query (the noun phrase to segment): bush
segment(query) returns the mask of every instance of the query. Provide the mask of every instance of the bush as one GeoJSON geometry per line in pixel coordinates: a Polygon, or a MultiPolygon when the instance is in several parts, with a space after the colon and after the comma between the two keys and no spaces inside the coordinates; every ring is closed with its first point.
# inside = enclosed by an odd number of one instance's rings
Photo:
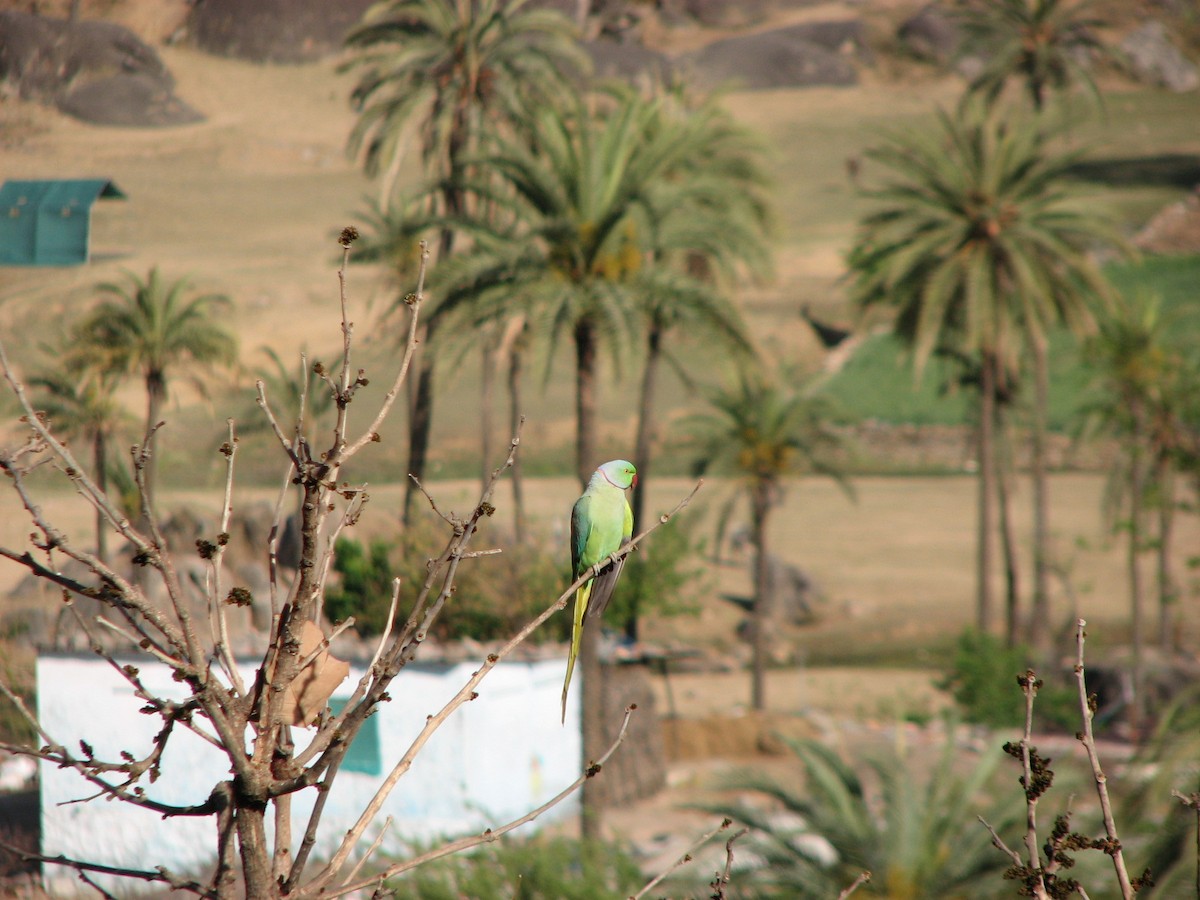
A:
{"type": "Polygon", "coordinates": [[[381,540],[372,541],[366,551],[360,542],[340,537],[336,541],[333,568],[340,576],[340,583],[328,585],[325,597],[325,614],[332,622],[340,622],[354,615],[356,630],[364,636],[377,635],[385,628],[392,590],[391,544],[381,540]]]}
{"type": "Polygon", "coordinates": [[[461,898],[519,898],[523,900],[615,900],[631,896],[645,883],[636,864],[628,853],[613,845],[560,838],[537,838],[526,840],[503,840],[472,853],[456,855],[421,867],[406,877],[392,881],[388,886],[399,900],[457,900],[461,898]]]}
{"type": "MultiPolygon", "coordinates": [[[[565,586],[562,569],[536,546],[493,542],[503,552],[460,563],[454,592],[433,626],[431,636],[440,641],[468,638],[485,641],[509,637],[552,602],[565,586]]],[[[337,622],[354,615],[356,630],[365,637],[380,633],[386,624],[394,577],[401,577],[402,595],[396,618],[402,622],[408,613],[404,597],[413,595],[428,575],[428,559],[422,549],[430,546],[418,529],[410,530],[401,544],[375,539],[366,547],[354,540],[339,538],[335,546],[334,568],[341,578],[326,589],[325,610],[329,620],[337,622]]],[[[532,635],[534,642],[555,637],[544,630],[532,635]]]]}
{"type": "MultiPolygon", "coordinates": [[[[1029,650],[1021,645],[1009,647],[998,637],[969,629],[959,637],[950,669],[938,687],[950,691],[966,721],[995,728],[1023,728],[1025,716],[1025,699],[1022,693],[1014,688],[1015,678],[1029,669],[1031,657],[1029,650]]],[[[1039,724],[1073,731],[1077,729],[1079,717],[1077,687],[1056,683],[1047,676],[1036,700],[1036,713],[1039,724]]]]}
{"type": "MultiPolygon", "coordinates": [[[[0,675],[31,711],[36,707],[36,694],[34,682],[34,661],[30,643],[20,633],[10,633],[0,637],[0,675]]],[[[0,694],[0,742],[15,744],[30,744],[36,740],[37,736],[32,726],[16,706],[6,697],[0,694]]]]}

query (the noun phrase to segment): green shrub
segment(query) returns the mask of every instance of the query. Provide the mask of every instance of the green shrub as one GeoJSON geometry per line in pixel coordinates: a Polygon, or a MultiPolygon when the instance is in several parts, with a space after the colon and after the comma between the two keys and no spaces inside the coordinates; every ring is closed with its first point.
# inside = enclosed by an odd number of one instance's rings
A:
{"type": "Polygon", "coordinates": [[[388,883],[397,900],[458,900],[462,898],[487,898],[497,900],[615,900],[632,896],[645,882],[630,854],[613,845],[560,838],[535,837],[527,840],[502,840],[471,853],[458,854],[421,867],[409,874],[388,883]]]}
{"type": "MultiPolygon", "coordinates": [[[[465,638],[486,641],[509,637],[552,602],[565,586],[559,564],[536,546],[492,542],[503,552],[460,562],[454,591],[430,630],[431,637],[443,641],[465,638]]],[[[333,567],[340,577],[326,589],[325,609],[327,617],[336,623],[354,615],[356,630],[364,636],[379,634],[386,624],[394,577],[401,577],[401,594],[396,620],[403,622],[410,612],[416,596],[428,576],[429,548],[437,546],[433,535],[412,528],[400,544],[375,539],[366,547],[354,540],[338,538],[333,567]]],[[[534,641],[551,639],[554,635],[543,630],[532,635],[534,641]]]]}
{"type": "Polygon", "coordinates": [[[327,587],[324,607],[326,616],[333,622],[340,622],[351,616],[355,617],[355,628],[364,636],[379,634],[385,626],[392,593],[391,545],[381,540],[372,541],[366,550],[360,542],[340,537],[336,541],[333,567],[340,577],[339,581],[327,587]]]}
{"type": "MultiPolygon", "coordinates": [[[[0,675],[31,711],[35,708],[34,663],[30,649],[30,645],[17,628],[0,637],[0,675]]],[[[0,742],[23,745],[31,743],[38,738],[33,727],[17,707],[6,697],[0,694],[0,742]]]]}
{"type": "MultiPolygon", "coordinates": [[[[965,720],[995,728],[1023,727],[1025,716],[1025,698],[1015,679],[1030,667],[1031,652],[1024,646],[1009,647],[998,637],[968,629],[959,637],[950,668],[938,687],[951,692],[965,720]]],[[[1035,703],[1035,718],[1040,728],[1055,727],[1070,730],[1078,729],[1079,719],[1077,689],[1072,685],[1054,682],[1053,673],[1038,672],[1044,683],[1035,703]]]]}

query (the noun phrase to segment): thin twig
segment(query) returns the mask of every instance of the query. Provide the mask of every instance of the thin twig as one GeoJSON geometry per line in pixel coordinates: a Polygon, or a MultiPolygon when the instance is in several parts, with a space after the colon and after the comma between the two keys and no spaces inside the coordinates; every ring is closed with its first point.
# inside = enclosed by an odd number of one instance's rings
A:
{"type": "Polygon", "coordinates": [[[78,871],[79,878],[84,884],[93,889],[105,900],[119,900],[116,896],[108,892],[96,882],[84,871],[78,871]]]}
{"type": "MultiPolygon", "coordinates": [[[[435,849],[392,865],[377,875],[356,882],[348,881],[329,891],[321,892],[321,896],[334,897],[342,896],[423,865],[434,860],[494,841],[507,833],[532,821],[576,792],[590,778],[600,773],[603,767],[624,741],[632,714],[637,708],[632,704],[625,709],[624,718],[616,738],[601,757],[590,765],[577,779],[549,800],[531,811],[499,827],[487,829],[482,833],[449,842],[435,849]]],[[[307,897],[313,894],[303,889],[296,897],[307,897]]]]}
{"type": "Polygon", "coordinates": [[[1007,846],[990,823],[981,815],[977,815],[978,821],[987,829],[991,836],[993,846],[1010,858],[1015,866],[1023,866],[1023,861],[1019,853],[1007,846]]]}
{"type": "Polygon", "coordinates": [[[429,256],[428,243],[421,240],[416,292],[411,295],[409,329],[405,346],[405,352],[394,382],[388,391],[375,418],[362,435],[346,448],[342,458],[348,459],[356,454],[366,444],[378,440],[378,433],[383,421],[387,416],[407,376],[417,345],[417,329],[420,309],[424,299],[424,286],[429,256]]]}
{"type": "Polygon", "coordinates": [[[286,524],[283,512],[284,503],[290,493],[291,485],[296,469],[294,463],[289,463],[276,502],[273,519],[268,538],[268,563],[269,605],[271,616],[269,630],[270,635],[276,633],[280,611],[278,599],[278,579],[279,567],[278,560],[279,544],[282,534],[286,532],[286,524]]]}
{"type": "Polygon", "coordinates": [[[328,650],[333,640],[355,624],[355,619],[350,615],[347,619],[338,624],[328,636],[323,636],[317,647],[301,660],[298,670],[302,671],[328,650]]]}
{"type": "Polygon", "coordinates": [[[222,451],[226,457],[226,474],[223,501],[216,545],[211,555],[208,573],[212,580],[209,591],[209,601],[215,626],[213,637],[218,657],[236,696],[245,696],[245,687],[233,657],[229,635],[226,607],[224,602],[222,580],[225,550],[229,535],[229,526],[232,515],[232,491],[237,443],[233,418],[227,420],[228,440],[222,451]]]}
{"type": "Polygon", "coordinates": [[[635,894],[630,896],[629,900],[639,900],[656,887],[674,872],[693,861],[696,852],[719,834],[729,828],[732,823],[732,819],[726,818],[716,828],[703,835],[691,844],[684,853],[665,870],[656,876],[635,894]]]}
{"type": "Polygon", "coordinates": [[[408,478],[426,499],[430,506],[432,511],[448,524],[452,526],[456,524],[453,518],[443,513],[439,508],[434,498],[420,481],[415,474],[409,473],[408,478]]]}
{"type": "Polygon", "coordinates": [[[837,900],[846,900],[861,886],[866,883],[870,882],[872,876],[870,871],[864,871],[846,888],[839,894],[837,900]]]}
{"type": "Polygon", "coordinates": [[[1110,855],[1122,894],[1123,900],[1130,900],[1135,893],[1127,870],[1107,788],[1107,778],[1102,769],[1094,738],[1093,727],[1094,710],[1086,688],[1084,661],[1085,632],[1086,621],[1080,617],[1077,621],[1076,633],[1077,655],[1075,669],[1083,730],[1079,737],[1085,748],[1090,762],[1100,804],[1107,837],[1110,842],[1110,849],[1105,851],[1110,855]]]}
{"type": "Polygon", "coordinates": [[[719,875],[714,888],[714,895],[713,900],[724,900],[726,887],[730,884],[734,859],[734,843],[741,837],[748,833],[749,827],[744,827],[731,835],[725,845],[726,856],[724,869],[719,875]]]}
{"type": "MultiPolygon", "coordinates": [[[[1024,730],[1020,745],[1023,774],[1022,782],[1026,797],[1026,829],[1024,840],[1027,856],[1027,864],[1030,870],[1039,870],[1041,865],[1039,854],[1037,826],[1037,808],[1040,792],[1035,786],[1031,755],[1033,751],[1032,744],[1033,710],[1038,688],[1041,684],[1033,670],[1027,670],[1023,676],[1019,678],[1025,699],[1025,717],[1024,730]]],[[[1044,879],[1039,873],[1034,889],[1037,897],[1043,895],[1046,889],[1044,879]]]]}
{"type": "Polygon", "coordinates": [[[382,632],[374,654],[366,671],[369,674],[373,673],[391,633],[397,609],[402,581],[401,577],[393,577],[393,586],[389,608],[384,628],[382,632]]]}
{"type": "Polygon", "coordinates": [[[296,441],[294,439],[290,441],[284,433],[268,401],[264,382],[260,378],[256,383],[256,396],[257,404],[263,412],[280,445],[288,456],[293,466],[298,470],[303,469],[303,462],[295,446],[296,441]]]}
{"type": "Polygon", "coordinates": [[[64,855],[48,856],[0,841],[0,848],[18,857],[24,861],[64,866],[74,869],[78,872],[88,872],[112,875],[168,885],[173,889],[203,896],[207,893],[203,885],[196,881],[176,876],[164,867],[160,866],[152,871],[106,865],[68,858],[64,855]]]}
{"type": "Polygon", "coordinates": [[[358,860],[348,876],[347,881],[354,881],[363,867],[377,850],[381,845],[388,830],[393,825],[393,817],[389,815],[385,819],[378,834],[360,859],[358,860]]]}

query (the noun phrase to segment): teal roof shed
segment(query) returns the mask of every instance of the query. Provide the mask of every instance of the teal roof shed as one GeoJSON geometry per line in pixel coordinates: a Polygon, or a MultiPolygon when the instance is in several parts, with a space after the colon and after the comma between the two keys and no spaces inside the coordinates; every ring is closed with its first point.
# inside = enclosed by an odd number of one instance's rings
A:
{"type": "Polygon", "coordinates": [[[108,179],[78,179],[74,180],[8,180],[0,188],[0,266],[68,266],[85,264],[89,259],[89,242],[92,204],[99,198],[125,198],[124,194],[108,179]]]}

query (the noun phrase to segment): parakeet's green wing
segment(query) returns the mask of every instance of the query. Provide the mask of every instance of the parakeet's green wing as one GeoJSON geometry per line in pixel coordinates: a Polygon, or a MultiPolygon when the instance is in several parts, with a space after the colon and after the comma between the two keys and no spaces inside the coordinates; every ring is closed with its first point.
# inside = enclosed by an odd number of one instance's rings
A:
{"type": "Polygon", "coordinates": [[[572,575],[574,579],[583,574],[583,570],[595,562],[584,564],[583,559],[591,528],[591,521],[589,513],[591,497],[586,493],[575,502],[572,512],[571,528],[572,575]]]}

